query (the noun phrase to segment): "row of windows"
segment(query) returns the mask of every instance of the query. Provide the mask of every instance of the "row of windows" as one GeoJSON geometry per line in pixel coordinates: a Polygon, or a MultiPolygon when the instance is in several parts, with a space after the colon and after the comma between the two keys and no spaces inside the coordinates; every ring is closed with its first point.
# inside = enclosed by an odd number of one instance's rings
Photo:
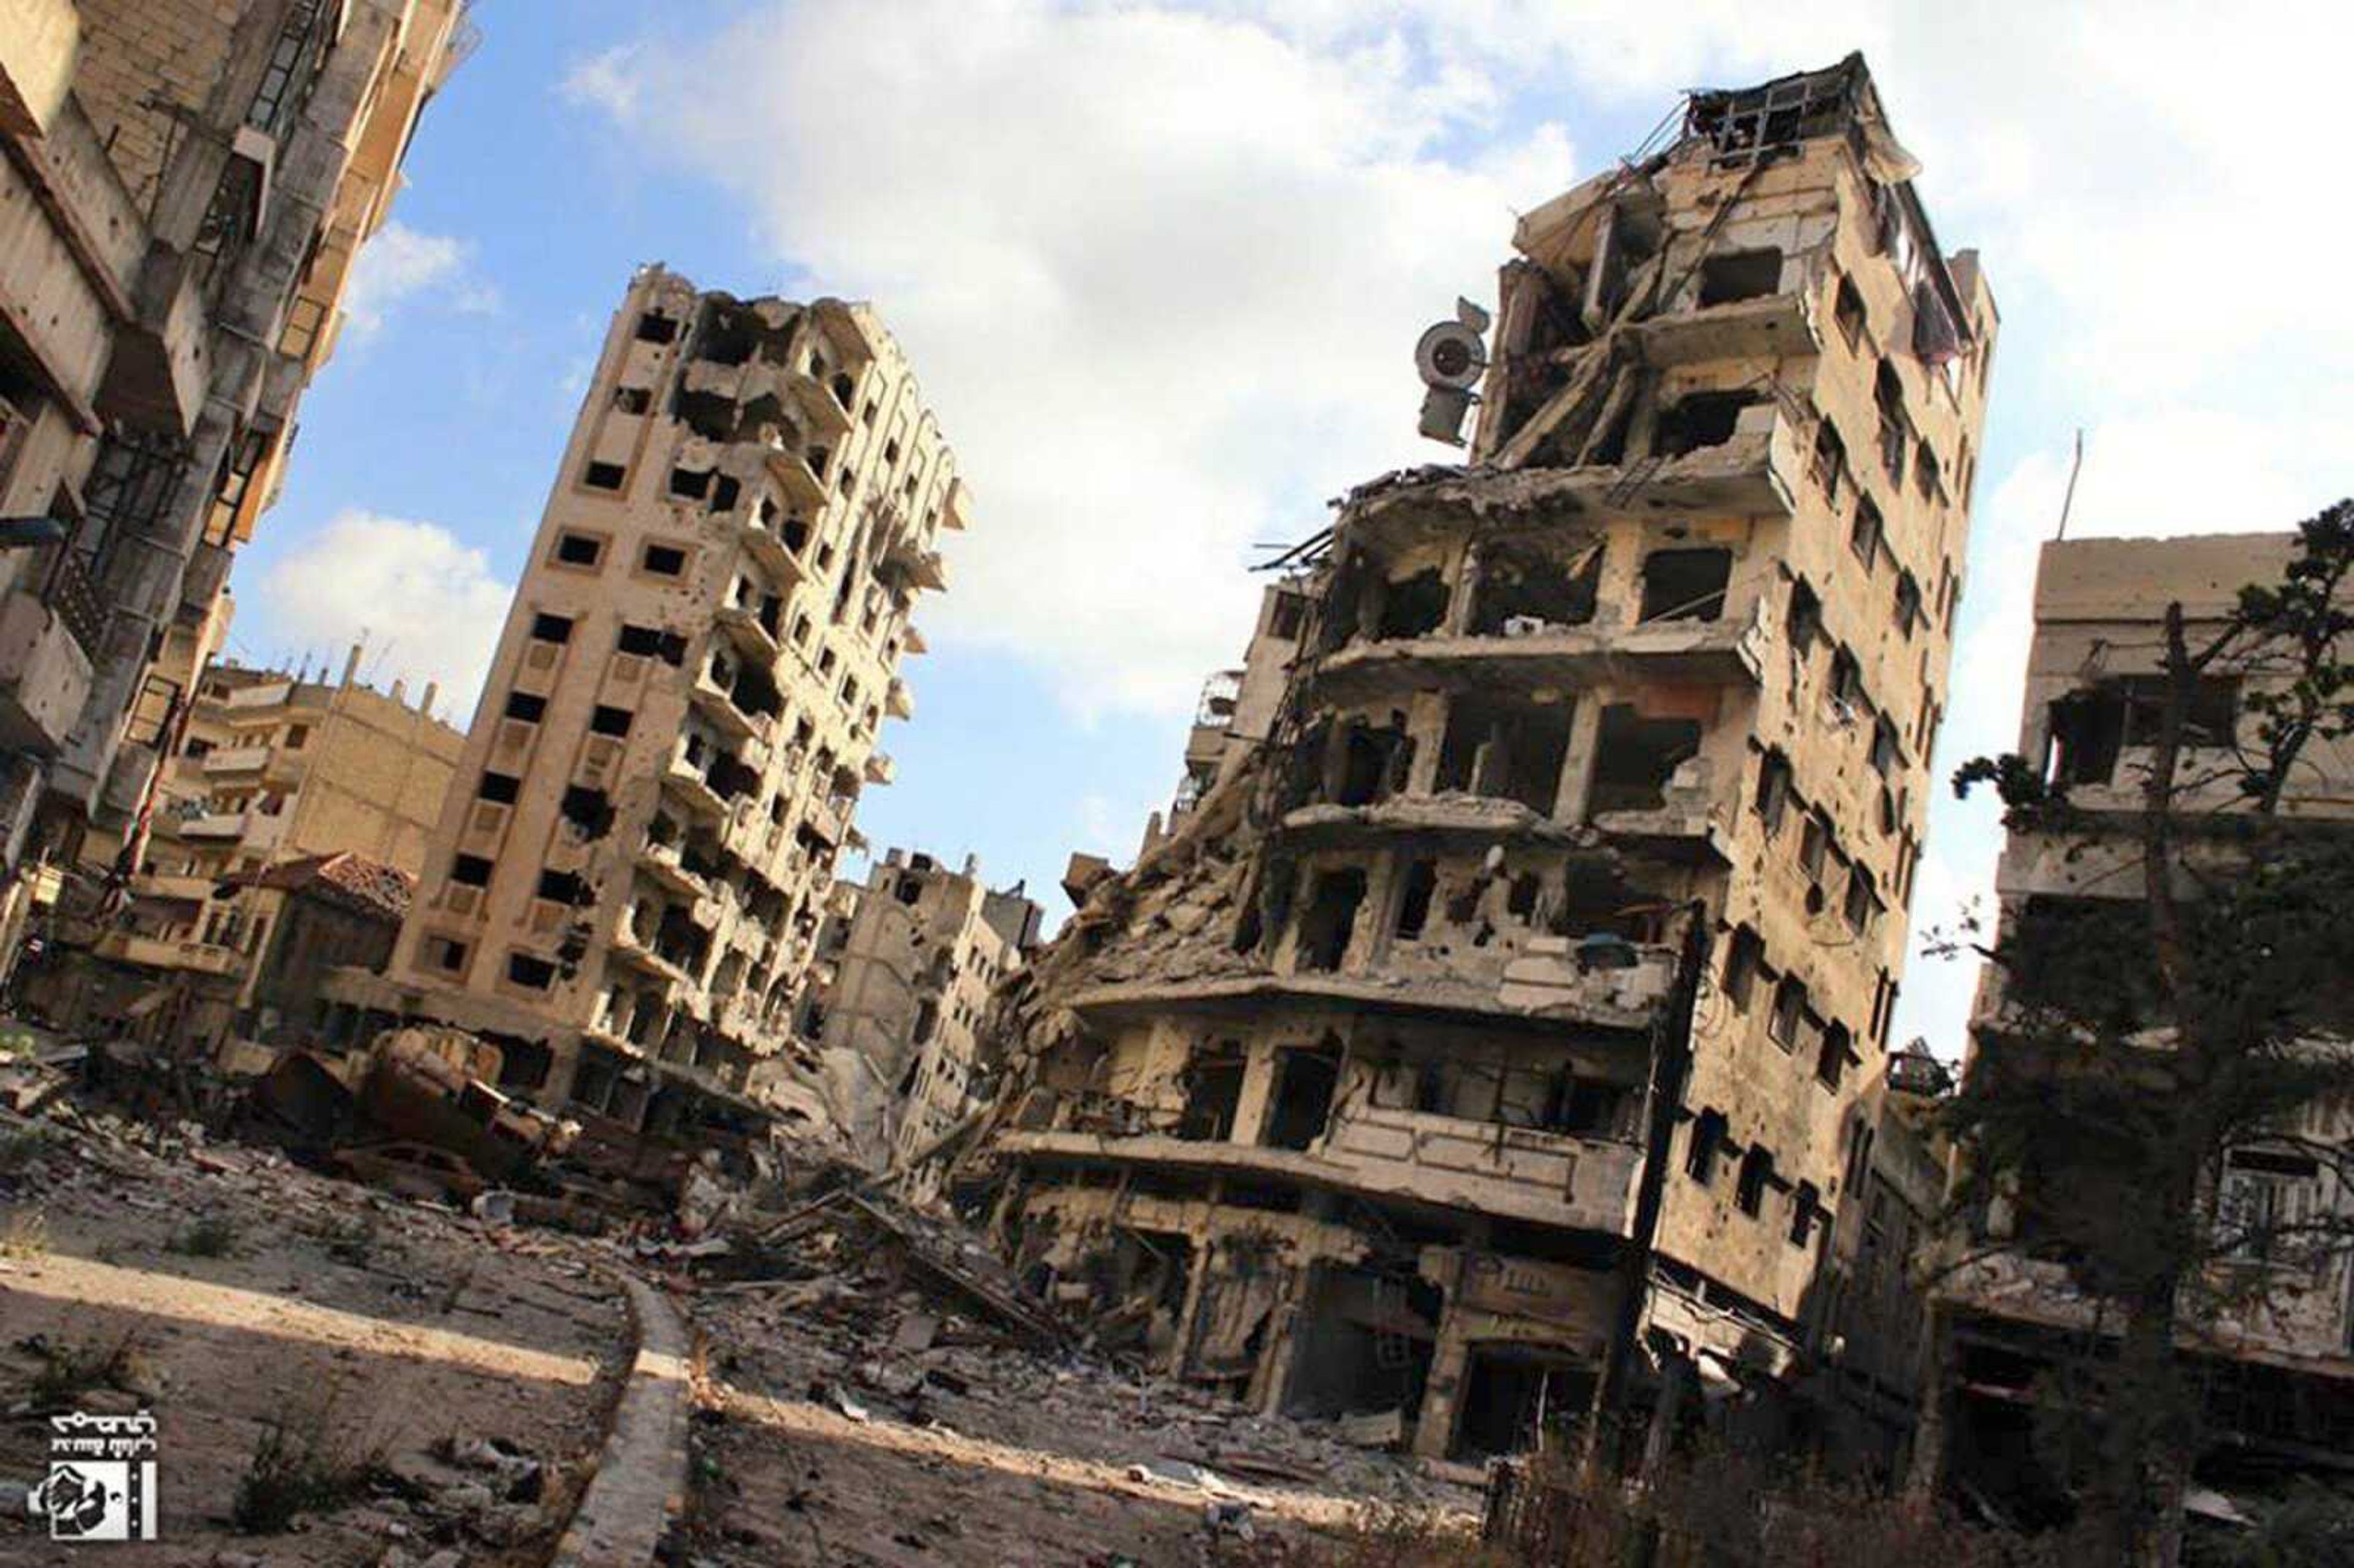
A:
{"type": "MultiPolygon", "coordinates": [[[[1803,1248],[1810,1245],[1817,1226],[1830,1218],[1816,1185],[1805,1181],[1790,1184],[1776,1173],[1774,1156],[1760,1144],[1739,1151],[1734,1185],[1734,1203],[1740,1212],[1754,1218],[1762,1217],[1769,1192],[1778,1188],[1790,1192],[1790,1212],[1787,1237],[1792,1246],[1803,1248]]],[[[1729,1139],[1729,1122],[1723,1113],[1712,1106],[1694,1118],[1687,1147],[1685,1168],[1687,1176],[1703,1187],[1712,1185],[1720,1162],[1738,1150],[1729,1139]]]]}
{"type": "MultiPolygon", "coordinates": [[[[1796,787],[1788,758],[1777,747],[1768,749],[1760,759],[1757,789],[1752,804],[1763,821],[1769,843],[1778,835],[1784,820],[1795,812],[1802,823],[1798,849],[1799,868],[1811,885],[1808,914],[1819,914],[1827,900],[1826,888],[1842,885],[1842,915],[1855,935],[1862,938],[1886,908],[1869,867],[1840,847],[1836,830],[1828,813],[1819,807],[1809,807],[1796,787]]],[[[1900,855],[1899,882],[1905,877],[1904,857],[1900,855]]]]}
{"type": "MultiPolygon", "coordinates": [[[[549,565],[588,571],[601,570],[611,538],[607,535],[567,529],[559,534],[549,558],[549,565]]],[[[636,570],[649,576],[674,578],[684,576],[692,557],[693,546],[651,538],[642,542],[636,570]]]]}
{"type": "MultiPolygon", "coordinates": [[[[1837,1090],[1848,1066],[1858,1060],[1852,1033],[1844,1023],[1823,1017],[1813,1009],[1808,987],[1793,974],[1776,971],[1766,962],[1763,941],[1753,928],[1744,924],[1734,930],[1723,976],[1723,989],[1736,1009],[1745,1013],[1750,1010],[1761,979],[1771,980],[1773,984],[1766,1033],[1783,1051],[1794,1053],[1806,1044],[1813,1046],[1815,1076],[1828,1088],[1837,1090]]],[[[1870,1033],[1883,1050],[1893,1015],[1896,986],[1882,973],[1876,985],[1870,1033]]]]}

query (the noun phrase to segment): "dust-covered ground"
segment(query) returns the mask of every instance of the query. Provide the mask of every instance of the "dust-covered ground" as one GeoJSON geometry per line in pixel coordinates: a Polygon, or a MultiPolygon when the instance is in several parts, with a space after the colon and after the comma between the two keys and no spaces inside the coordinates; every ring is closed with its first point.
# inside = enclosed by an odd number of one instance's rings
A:
{"type": "Polygon", "coordinates": [[[631,1333],[622,1298],[586,1243],[548,1233],[509,1230],[303,1171],[276,1155],[93,1117],[80,1124],[0,1122],[0,1562],[65,1563],[98,1551],[154,1563],[458,1564],[544,1562],[599,1442],[631,1333]],[[51,1542],[45,1522],[26,1517],[22,1488],[41,1483],[50,1463],[51,1416],[67,1412],[125,1415],[143,1409],[155,1416],[162,1538],[153,1544],[80,1549],[51,1542]]]}

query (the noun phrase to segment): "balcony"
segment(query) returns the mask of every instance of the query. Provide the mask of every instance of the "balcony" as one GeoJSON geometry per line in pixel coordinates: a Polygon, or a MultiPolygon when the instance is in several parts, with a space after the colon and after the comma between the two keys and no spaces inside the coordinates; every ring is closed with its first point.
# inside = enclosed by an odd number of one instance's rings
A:
{"type": "Polygon", "coordinates": [[[685,989],[691,987],[691,980],[685,970],[644,942],[625,919],[617,924],[609,949],[611,958],[623,965],[669,986],[685,989]]]}
{"type": "Polygon", "coordinates": [[[817,301],[811,310],[816,323],[846,368],[854,371],[878,358],[880,344],[874,330],[857,306],[839,299],[828,298],[817,301]]]}
{"type": "Polygon", "coordinates": [[[654,883],[690,901],[708,898],[712,890],[702,877],[685,868],[682,853],[677,846],[662,844],[649,839],[642,842],[637,856],[638,863],[654,883]]]}
{"type": "Polygon", "coordinates": [[[242,838],[255,814],[249,811],[228,811],[224,812],[202,812],[182,818],[177,823],[179,837],[195,840],[235,840],[242,838]]]}
{"type": "Polygon", "coordinates": [[[92,661],[61,605],[19,589],[0,599],[0,746],[42,755],[54,754],[65,746],[89,695],[93,675],[92,661]]]}
{"type": "Polygon", "coordinates": [[[703,775],[697,772],[683,759],[673,757],[666,767],[662,781],[664,788],[690,810],[705,818],[724,820],[729,813],[728,802],[712,789],[703,775]]]}
{"type": "Polygon", "coordinates": [[[266,744],[214,748],[201,758],[200,770],[207,778],[249,773],[258,773],[270,762],[274,747],[266,744]]]}
{"type": "MultiPolygon", "coordinates": [[[[790,594],[790,588],[804,576],[801,563],[776,531],[755,514],[748,514],[738,524],[738,539],[748,554],[773,577],[780,593],[790,594]]],[[[810,503],[814,507],[823,503],[822,486],[816,501],[810,503]]],[[[806,466],[795,459],[792,465],[806,472],[806,466]]]]}
{"type": "Polygon", "coordinates": [[[1480,949],[1478,964],[1403,966],[1368,974],[1320,971],[1200,975],[1108,984],[1080,991],[1068,1002],[1073,1011],[1090,1022],[1114,1024],[1172,1010],[1221,1016],[1261,1015],[1271,1004],[1328,1009],[1337,1004],[1377,1012],[1449,1015],[1483,1020],[1519,1018],[1556,1020],[1626,1031],[1647,1031],[1672,980],[1676,954],[1666,948],[1631,948],[1624,968],[1581,963],[1574,938],[1534,936],[1516,954],[1480,949]]]}
{"type": "Polygon", "coordinates": [[[854,426],[851,413],[816,378],[801,370],[779,373],[786,390],[812,429],[830,443],[848,434],[854,426]]]}
{"type": "Polygon", "coordinates": [[[1632,328],[1644,362],[1656,367],[1738,358],[1777,358],[1814,353],[1817,345],[1800,294],[1793,291],[1672,314],[1655,316],[1632,328]]]}
{"type": "Polygon", "coordinates": [[[243,955],[232,948],[214,944],[154,938],[122,930],[109,930],[100,937],[93,950],[102,959],[140,967],[220,977],[235,976],[242,970],[243,955]]]}
{"type": "Polygon", "coordinates": [[[732,605],[718,609],[716,620],[744,656],[764,666],[772,665],[781,654],[781,642],[754,610],[732,605]]]}
{"type": "Polygon", "coordinates": [[[915,714],[915,701],[911,689],[898,677],[893,676],[886,688],[885,707],[886,713],[903,721],[912,719],[915,714]]]}
{"type": "Polygon", "coordinates": [[[896,778],[896,765],[892,758],[881,751],[868,753],[863,767],[863,776],[866,782],[880,786],[891,785],[896,778]]]}
{"type": "Polygon", "coordinates": [[[213,877],[181,874],[139,874],[132,879],[130,891],[136,898],[181,903],[203,904],[210,899],[217,884],[213,877]]]}
{"type": "Polygon", "coordinates": [[[1317,693],[1326,700],[1346,702],[1398,690],[1460,690],[1468,685],[1512,687],[1635,685],[1655,681],[1698,684],[1755,685],[1761,683],[1768,635],[1755,616],[1737,619],[1655,620],[1630,627],[1551,626],[1524,636],[1430,636],[1351,644],[1325,659],[1314,673],[1317,693]]]}
{"type": "Polygon", "coordinates": [[[738,742],[752,740],[759,732],[752,717],[737,707],[730,692],[716,683],[707,668],[698,674],[691,692],[691,698],[695,707],[716,728],[738,742]]]}
{"type": "Polygon", "coordinates": [[[830,498],[823,477],[813,469],[801,452],[790,450],[779,443],[770,445],[768,453],[768,466],[790,499],[812,513],[823,507],[830,498]]]}
{"type": "Polygon", "coordinates": [[[1341,1115],[1318,1144],[1306,1152],[1231,1141],[1190,1140],[1165,1134],[1129,1136],[1075,1131],[1013,1131],[1001,1139],[1007,1153],[1036,1160],[1072,1160],[1288,1180],[1331,1191],[1405,1199],[1568,1228],[1626,1234],[1642,1151],[1631,1144],[1410,1112],[1361,1107],[1341,1115]]]}

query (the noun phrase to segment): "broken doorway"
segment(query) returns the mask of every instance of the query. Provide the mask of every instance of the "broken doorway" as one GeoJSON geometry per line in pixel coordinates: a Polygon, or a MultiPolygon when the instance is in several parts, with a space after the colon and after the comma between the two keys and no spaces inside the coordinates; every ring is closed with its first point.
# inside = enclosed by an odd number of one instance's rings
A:
{"type": "Polygon", "coordinates": [[[1565,1447],[1571,1434],[1587,1414],[1596,1383],[1592,1370],[1566,1357],[1510,1345],[1475,1347],[1471,1353],[1449,1457],[1469,1461],[1531,1451],[1540,1446],[1565,1447]]]}
{"type": "Polygon", "coordinates": [[[1329,1034],[1314,1047],[1283,1047],[1276,1053],[1276,1086],[1263,1141],[1267,1147],[1304,1151],[1325,1132],[1338,1081],[1342,1047],[1329,1034]]]}

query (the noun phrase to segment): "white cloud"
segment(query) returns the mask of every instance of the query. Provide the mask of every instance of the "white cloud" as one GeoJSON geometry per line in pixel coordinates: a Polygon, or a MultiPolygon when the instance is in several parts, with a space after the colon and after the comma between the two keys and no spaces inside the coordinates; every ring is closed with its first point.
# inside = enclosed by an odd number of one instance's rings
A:
{"type": "Polygon", "coordinates": [[[393,313],[408,302],[436,296],[450,309],[482,313],[497,309],[496,291],[474,273],[471,243],[454,237],[426,234],[391,220],[361,248],[343,302],[349,340],[362,344],[381,331],[393,313]]]}
{"type": "Polygon", "coordinates": [[[514,587],[493,577],[483,551],[462,545],[441,525],[346,509],[281,558],[260,578],[252,597],[273,644],[331,652],[365,641],[364,673],[380,687],[404,678],[413,702],[428,681],[440,687],[435,707],[461,728],[467,726],[493,653],[514,587]]]}
{"type": "Polygon", "coordinates": [[[574,70],[569,92],[737,193],[783,258],[807,268],[813,288],[872,296],[909,352],[976,486],[976,531],[953,546],[954,590],[927,615],[942,637],[1007,649],[1042,662],[1076,707],[1180,710],[1246,636],[1257,588],[1243,573],[1253,542],[1298,538],[1323,524],[1323,499],[1388,466],[1445,455],[1415,439],[1414,336],[1463,292],[1486,296],[1514,209],[1546,198],[1572,177],[1573,154],[1558,126],[1483,146],[1476,166],[1442,160],[1432,146],[1491,107],[1478,73],[1423,71],[1389,39],[1319,51],[1246,23],[1138,9],[1066,12],[1002,4],[978,23],[964,4],[886,7],[818,4],[761,12],[700,46],[603,57],[574,70]]]}

